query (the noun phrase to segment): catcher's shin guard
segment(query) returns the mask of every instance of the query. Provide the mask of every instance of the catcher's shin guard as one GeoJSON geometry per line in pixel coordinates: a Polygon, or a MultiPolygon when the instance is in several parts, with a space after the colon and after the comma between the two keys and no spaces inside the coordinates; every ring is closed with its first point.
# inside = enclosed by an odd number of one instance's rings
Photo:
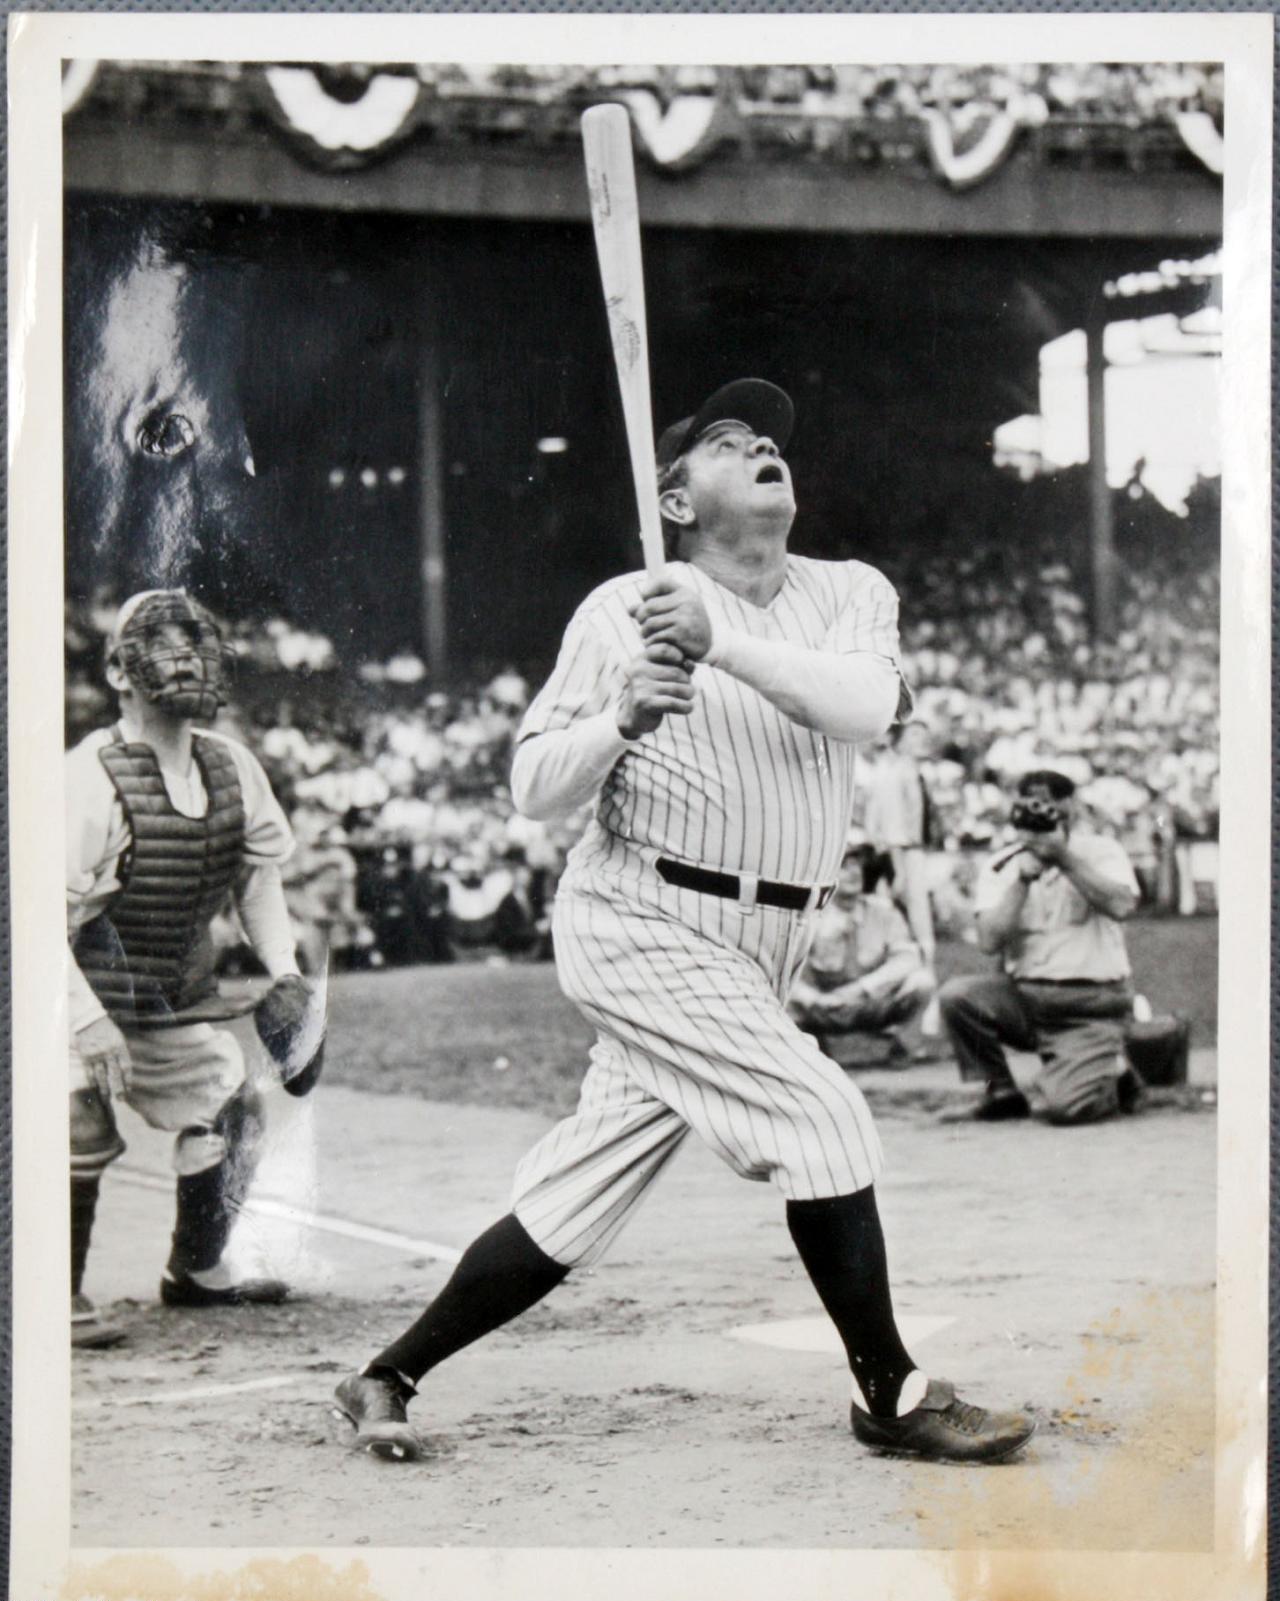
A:
{"type": "Polygon", "coordinates": [[[177,1178],[176,1215],[168,1271],[178,1275],[207,1271],[218,1264],[227,1245],[237,1215],[248,1192],[256,1166],[262,1131],[261,1100],[246,1084],[227,1102],[215,1123],[215,1130],[225,1140],[226,1156],[212,1167],[177,1178]]]}

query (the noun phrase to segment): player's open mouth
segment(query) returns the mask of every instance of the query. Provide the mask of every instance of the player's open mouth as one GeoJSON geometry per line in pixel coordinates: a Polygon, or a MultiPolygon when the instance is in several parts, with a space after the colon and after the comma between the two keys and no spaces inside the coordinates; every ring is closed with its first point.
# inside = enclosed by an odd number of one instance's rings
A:
{"type": "Polygon", "coordinates": [[[784,476],[781,468],[778,464],[770,462],[765,464],[757,474],[756,484],[765,484],[769,483],[780,484],[784,483],[784,476]]]}

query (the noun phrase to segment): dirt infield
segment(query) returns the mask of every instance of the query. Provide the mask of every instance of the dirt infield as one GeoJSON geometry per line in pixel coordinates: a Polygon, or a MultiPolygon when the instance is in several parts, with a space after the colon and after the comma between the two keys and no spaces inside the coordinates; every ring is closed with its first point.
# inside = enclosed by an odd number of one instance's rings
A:
{"type": "Polygon", "coordinates": [[[1199,1095],[1093,1130],[938,1125],[929,1104],[945,1069],[867,1076],[891,1167],[880,1188],[900,1315],[918,1360],[977,1399],[1037,1410],[1042,1424],[1023,1461],[981,1471],[911,1463],[864,1453],[847,1434],[847,1376],[815,1297],[794,1258],[776,1193],[736,1179],[702,1149],[688,1145],[604,1264],[566,1284],[524,1319],[454,1359],[429,1380],[412,1414],[432,1444],[422,1464],[395,1467],[352,1453],[327,1404],[334,1381],[403,1324],[444,1280],[450,1255],[504,1210],[514,1160],[547,1125],[547,1112],[449,1103],[325,1083],[306,1104],[279,1097],[257,1196],[267,1207],[243,1220],[234,1249],[246,1263],[286,1272],[299,1290],[291,1304],[236,1312],[164,1312],[154,1301],[171,1215],[167,1141],[128,1118],[129,1155],[107,1178],[87,1287],[132,1324],[128,1347],[76,1357],[73,1540],[79,1546],[312,1546],[993,1547],[1207,1549],[1212,1539],[1215,1118],[1199,1095]]]}

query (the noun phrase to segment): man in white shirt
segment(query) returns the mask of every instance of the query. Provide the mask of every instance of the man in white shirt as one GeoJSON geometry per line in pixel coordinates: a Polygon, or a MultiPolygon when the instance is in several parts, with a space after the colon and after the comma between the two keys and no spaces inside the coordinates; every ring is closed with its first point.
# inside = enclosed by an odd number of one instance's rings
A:
{"type": "Polygon", "coordinates": [[[216,993],[211,923],[232,895],[257,957],[274,980],[300,972],[279,870],[293,848],[293,836],[257,759],[240,743],[194,726],[213,717],[223,700],[223,641],[213,620],[182,591],[153,590],[134,596],[122,606],[107,645],[107,680],[119,698],[120,720],[87,736],[66,757],[69,962],[72,1315],[73,1344],[83,1348],[117,1343],[124,1333],[100,1318],[81,1288],[102,1172],[125,1150],[111,1106],[116,1098],[130,1104],[151,1126],[173,1131],[178,1213],[160,1296],[167,1305],[206,1306],[283,1300],[288,1288],[277,1280],[235,1281],[221,1258],[251,1176],[261,1125],[260,1101],[246,1081],[245,1056],[216,993]]]}
{"type": "Polygon", "coordinates": [[[980,948],[1001,958],[1000,974],[952,978],[940,991],[941,1011],[964,1079],[984,1082],[983,1098],[966,1114],[980,1121],[1029,1117],[1032,1106],[1011,1075],[1004,1047],[1038,1052],[1044,1067],[1035,1089],[1047,1120],[1059,1124],[1086,1123],[1133,1107],[1141,1087],[1123,1052],[1123,1022],[1132,1012],[1131,972],[1122,924],[1138,904],[1138,882],[1120,843],[1073,826],[1073,782],[1060,772],[1040,768],[1022,776],[1011,816],[1018,839],[995,854],[981,873],[974,900],[980,948]]]}

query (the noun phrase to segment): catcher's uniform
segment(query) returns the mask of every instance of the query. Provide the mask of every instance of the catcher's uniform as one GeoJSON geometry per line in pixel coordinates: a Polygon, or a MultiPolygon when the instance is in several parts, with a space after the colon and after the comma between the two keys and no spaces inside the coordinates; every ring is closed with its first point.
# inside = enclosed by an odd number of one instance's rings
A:
{"type": "MultiPolygon", "coordinates": [[[[870,1186],[883,1165],[880,1145],[864,1097],[787,1015],[785,997],[808,952],[812,912],[830,898],[853,810],[855,747],[800,726],[744,682],[699,663],[692,715],[665,717],[657,730],[629,743],[603,784],[588,831],[572,852],[555,900],[554,943],[562,987],[598,1029],[577,1112],[550,1131],[519,1165],[512,1210],[545,1253],[569,1266],[598,1258],[691,1127],[743,1177],[775,1181],[788,1199],[834,1197],[870,1186]]],[[[697,591],[717,628],[832,653],[869,652],[898,664],[897,596],[882,574],[860,562],[833,563],[788,556],[784,584],[769,606],[753,606],[687,563],[670,563],[671,577],[697,591]]],[[[644,647],[630,610],[640,602],[643,573],[609,581],[590,595],[569,624],[555,670],[524,718],[520,741],[598,717],[616,704],[626,666],[644,647]]]]}
{"type": "MultiPolygon", "coordinates": [[[[125,1033],[133,1063],[132,1084],[123,1098],[153,1127],[186,1132],[175,1144],[174,1165],[179,1173],[199,1170],[219,1159],[218,1143],[207,1132],[247,1074],[244,1053],[235,1035],[200,1016],[217,1012],[208,924],[250,867],[280,865],[294,848],[291,830],[256,757],[237,741],[205,731],[194,734],[194,759],[185,774],[161,769],[149,747],[125,743],[117,726],[91,733],[66,757],[68,925],[74,959],[69,963],[70,1087],[74,1096],[90,1086],[76,1043],[76,1032],[107,1012],[125,1033]]],[[[124,1148],[113,1128],[99,1128],[95,1140],[77,1142],[73,1110],[73,1169],[97,1172],[124,1148]]],[[[259,955],[271,973],[296,972],[292,934],[285,917],[259,935],[259,955]]]]}

